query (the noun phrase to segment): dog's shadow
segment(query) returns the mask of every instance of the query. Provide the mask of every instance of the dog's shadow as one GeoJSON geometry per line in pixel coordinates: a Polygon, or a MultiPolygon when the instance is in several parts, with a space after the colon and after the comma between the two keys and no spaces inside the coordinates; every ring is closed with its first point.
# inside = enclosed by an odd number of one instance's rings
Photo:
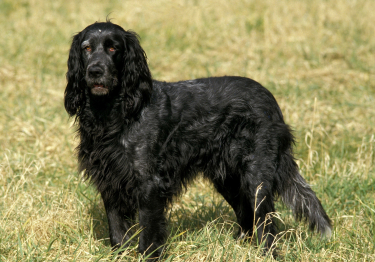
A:
{"type": "MultiPolygon", "coordinates": [[[[232,233],[234,238],[239,227],[236,222],[236,217],[234,212],[230,205],[220,196],[216,194],[202,195],[198,194],[194,194],[189,197],[188,202],[181,199],[173,204],[167,214],[170,236],[182,235],[177,239],[184,240],[183,232],[198,232],[212,222],[212,226],[226,227],[228,233],[232,233]]],[[[100,197],[96,197],[89,207],[89,214],[91,215],[93,222],[92,226],[95,239],[100,241],[106,246],[110,246],[108,227],[108,223],[103,203],[100,197]]],[[[273,219],[279,232],[286,232],[291,228],[287,225],[282,223],[277,219],[273,219]]],[[[279,204],[279,208],[286,210],[285,207],[279,204]]],[[[134,229],[139,229],[137,224],[134,229]]]]}
{"type": "Polygon", "coordinates": [[[96,198],[95,201],[92,202],[88,211],[92,218],[93,235],[94,239],[103,241],[103,245],[110,246],[108,222],[103,202],[100,198],[96,198]]]}
{"type": "MultiPolygon", "coordinates": [[[[198,231],[203,228],[209,223],[213,221],[216,223],[222,223],[227,222],[228,225],[235,224],[236,218],[234,212],[224,199],[220,199],[211,196],[209,197],[194,196],[192,200],[187,203],[181,200],[173,204],[170,208],[170,210],[167,214],[167,218],[170,232],[174,234],[178,234],[182,232],[194,230],[194,231],[198,231]]],[[[99,196],[92,201],[87,212],[91,215],[93,223],[92,223],[94,238],[103,242],[106,246],[110,246],[108,227],[108,223],[104,206],[99,196]]],[[[134,228],[139,229],[138,224],[134,228]]]]}
{"type": "Polygon", "coordinates": [[[172,207],[168,218],[170,227],[173,231],[173,229],[184,232],[185,231],[192,230],[196,231],[201,229],[205,227],[209,223],[213,221],[216,223],[222,223],[227,222],[228,224],[232,224],[236,221],[236,217],[233,210],[227,203],[224,199],[216,197],[195,195],[188,203],[180,201],[173,206],[172,207]]]}

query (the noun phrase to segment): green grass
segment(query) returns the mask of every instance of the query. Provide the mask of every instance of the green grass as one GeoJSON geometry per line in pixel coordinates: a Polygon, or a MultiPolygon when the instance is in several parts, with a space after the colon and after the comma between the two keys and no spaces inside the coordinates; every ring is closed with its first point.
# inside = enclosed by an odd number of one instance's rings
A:
{"type": "MultiPolygon", "coordinates": [[[[108,226],[102,202],[95,189],[81,179],[74,154],[76,143],[72,119],[68,118],[63,106],[66,66],[71,37],[89,24],[99,20],[104,21],[109,12],[115,23],[139,33],[154,78],[168,81],[219,75],[237,75],[250,77],[262,83],[274,94],[283,111],[286,122],[292,126],[297,140],[295,152],[303,175],[313,187],[334,224],[333,237],[328,241],[322,241],[318,235],[308,231],[304,223],[295,222],[289,209],[277,203],[277,222],[281,231],[277,245],[281,261],[375,261],[375,188],[374,159],[375,137],[375,67],[374,62],[375,2],[370,0],[346,1],[303,0],[227,1],[164,1],[45,1],[1,0],[0,5],[0,23],[2,30],[0,44],[0,261],[115,261],[108,240],[108,226]]],[[[234,213],[208,183],[198,179],[173,206],[169,215],[170,235],[166,245],[166,261],[270,261],[254,243],[235,242],[232,236],[237,227],[234,213]]],[[[123,261],[142,261],[135,243],[123,253],[123,261]]]]}

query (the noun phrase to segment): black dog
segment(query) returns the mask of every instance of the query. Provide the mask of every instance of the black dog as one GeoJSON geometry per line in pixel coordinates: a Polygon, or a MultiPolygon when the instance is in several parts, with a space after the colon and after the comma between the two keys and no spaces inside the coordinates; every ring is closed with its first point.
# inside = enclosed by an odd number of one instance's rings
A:
{"type": "Polygon", "coordinates": [[[240,226],[239,237],[243,237],[257,229],[258,243],[265,241],[265,247],[270,249],[277,231],[272,223],[265,223],[267,213],[275,212],[274,199],[279,195],[294,212],[297,219],[304,217],[309,221],[311,230],[315,228],[327,237],[331,234],[331,223],[315,194],[301,176],[292,154],[293,137],[272,94],[260,84],[250,79],[239,77],[217,77],[170,83],[152,80],[146,60],[146,56],[135,34],[109,22],[93,24],[74,36],[68,60],[67,85],[65,92],[65,107],[70,116],[76,116],[80,143],[77,149],[80,167],[97,187],[103,199],[108,219],[111,245],[119,247],[129,239],[127,232],[134,222],[138,210],[140,228],[139,252],[159,257],[167,236],[165,215],[168,204],[199,172],[212,181],[216,189],[234,209],[240,226]]]}

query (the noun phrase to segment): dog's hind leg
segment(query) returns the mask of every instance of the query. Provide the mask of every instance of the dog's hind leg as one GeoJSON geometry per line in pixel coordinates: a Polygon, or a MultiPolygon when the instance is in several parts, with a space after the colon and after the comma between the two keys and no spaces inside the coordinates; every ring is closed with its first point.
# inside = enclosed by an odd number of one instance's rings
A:
{"type": "Polygon", "coordinates": [[[233,208],[237,217],[237,221],[240,227],[237,237],[241,239],[255,237],[255,240],[258,245],[263,245],[267,251],[272,245],[276,232],[277,232],[275,227],[272,223],[271,215],[275,210],[270,186],[264,184],[255,182],[249,173],[239,176],[227,176],[225,180],[218,179],[213,180],[215,187],[219,193],[221,193],[226,200],[233,208]]]}
{"type": "Polygon", "coordinates": [[[245,195],[240,191],[241,183],[239,177],[235,176],[228,176],[225,180],[219,179],[212,180],[216,189],[232,207],[236,215],[237,221],[240,226],[239,230],[235,237],[238,238],[244,238],[250,234],[251,236],[253,229],[253,221],[254,217],[253,208],[245,195]]]}
{"type": "Polygon", "coordinates": [[[275,211],[272,192],[270,190],[270,186],[266,183],[260,183],[257,187],[254,192],[255,185],[251,185],[252,190],[249,190],[253,196],[251,199],[251,203],[255,211],[254,222],[254,229],[253,234],[256,234],[257,244],[259,245],[263,245],[266,250],[271,248],[277,232],[276,228],[273,222],[272,216],[275,211]]]}
{"type": "Polygon", "coordinates": [[[242,179],[242,183],[241,190],[246,197],[248,204],[246,204],[252,208],[249,210],[243,210],[243,212],[249,213],[253,214],[253,231],[252,233],[256,240],[256,244],[263,246],[267,250],[271,249],[277,231],[275,226],[273,222],[272,216],[275,211],[273,195],[272,190],[272,185],[267,181],[263,179],[263,181],[259,180],[258,177],[249,172],[244,175],[242,179]]]}

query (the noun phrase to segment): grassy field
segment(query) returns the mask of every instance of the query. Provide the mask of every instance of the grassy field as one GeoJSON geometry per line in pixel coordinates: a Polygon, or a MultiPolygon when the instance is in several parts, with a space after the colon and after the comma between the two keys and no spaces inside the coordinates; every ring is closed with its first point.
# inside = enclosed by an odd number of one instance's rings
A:
{"type": "MultiPolygon", "coordinates": [[[[374,163],[375,133],[375,1],[367,0],[307,1],[289,0],[239,1],[217,0],[142,1],[0,0],[0,41],[0,261],[115,261],[108,240],[107,223],[102,202],[95,189],[78,174],[74,150],[76,143],[73,126],[63,106],[63,95],[66,83],[65,77],[69,46],[73,35],[95,21],[104,21],[109,13],[113,22],[139,33],[154,78],[169,81],[211,76],[230,75],[248,76],[263,84],[274,94],[284,113],[285,119],[293,128],[298,142],[295,151],[303,176],[309,181],[333,221],[334,229],[332,239],[323,242],[318,235],[308,231],[306,224],[295,222],[290,211],[278,203],[278,222],[281,232],[277,245],[281,261],[375,261],[375,172],[374,163]]],[[[234,214],[222,198],[204,180],[198,180],[173,206],[169,215],[170,233],[165,261],[271,261],[270,256],[262,256],[261,250],[253,244],[237,242],[231,237],[236,227],[234,214]]],[[[135,244],[123,253],[123,261],[142,261],[135,244]]]]}

